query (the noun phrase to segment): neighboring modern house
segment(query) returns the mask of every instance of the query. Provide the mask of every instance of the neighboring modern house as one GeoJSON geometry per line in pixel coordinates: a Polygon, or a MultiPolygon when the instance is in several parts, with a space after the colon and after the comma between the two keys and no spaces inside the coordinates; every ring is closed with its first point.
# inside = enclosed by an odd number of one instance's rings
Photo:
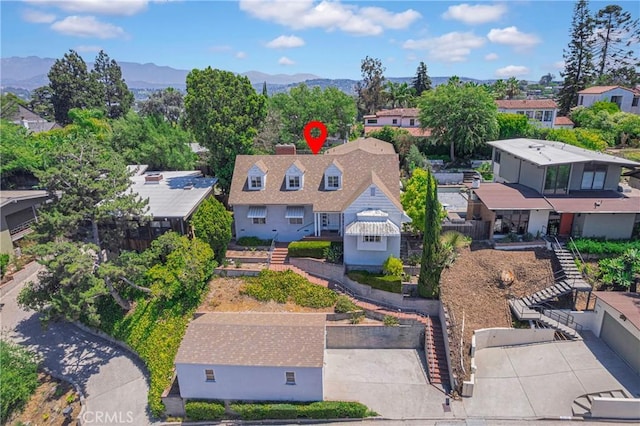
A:
{"type": "Polygon", "coordinates": [[[362,138],[330,149],[323,155],[296,155],[293,149],[289,155],[237,155],[228,203],[233,206],[236,238],[251,236],[285,242],[299,240],[308,236],[342,238],[344,243],[344,262],[348,265],[381,265],[390,254],[399,257],[401,223],[411,221],[404,213],[400,201],[399,159],[392,145],[374,138],[362,138]]]}
{"type": "Polygon", "coordinates": [[[21,125],[31,132],[36,133],[62,128],[58,123],[48,121],[22,105],[17,105],[17,111],[8,120],[16,124],[21,125]]]}
{"type": "Polygon", "coordinates": [[[323,385],[326,314],[274,313],[243,312],[239,313],[206,313],[199,316],[189,324],[175,359],[176,371],[181,397],[185,399],[206,399],[256,401],[323,401],[323,385]]]}
{"type": "Polygon", "coordinates": [[[640,220],[640,191],[620,192],[618,188],[623,168],[638,168],[640,163],[558,142],[530,139],[512,139],[488,142],[493,148],[493,161],[494,183],[481,183],[476,189],[472,187],[467,214],[468,219],[474,217],[491,223],[492,234],[524,233],[590,237],[605,237],[611,239],[625,239],[631,237],[634,227],[640,220]]]}
{"type": "Polygon", "coordinates": [[[596,315],[594,333],[606,343],[624,360],[631,366],[636,373],[640,374],[640,294],[628,292],[600,291],[593,293],[597,297],[594,311],[596,315]]]}
{"type": "Polygon", "coordinates": [[[640,91],[619,86],[594,86],[585,89],[578,92],[578,106],[590,107],[593,103],[600,101],[606,101],[614,103],[618,105],[621,111],[636,114],[640,114],[640,91]]]}
{"type": "Polygon", "coordinates": [[[388,110],[381,110],[372,115],[368,115],[364,116],[364,129],[365,135],[373,131],[379,130],[385,126],[401,128],[407,131],[414,137],[429,137],[431,132],[427,129],[421,129],[419,119],[419,108],[398,108],[388,110]]]}
{"type": "Polygon", "coordinates": [[[31,232],[31,225],[37,221],[37,208],[51,199],[47,191],[41,190],[3,190],[0,194],[0,253],[14,254],[14,243],[22,238],[31,232]]]}
{"type": "Polygon", "coordinates": [[[521,114],[526,116],[529,120],[533,124],[543,128],[553,128],[557,115],[557,106],[556,102],[550,99],[544,99],[528,100],[496,100],[495,102],[498,108],[498,112],[504,113],[521,114]]]}
{"type": "Polygon", "coordinates": [[[200,171],[172,171],[146,172],[146,166],[128,166],[133,173],[130,190],[136,193],[143,199],[148,199],[147,214],[152,218],[142,226],[129,231],[124,246],[131,249],[145,250],[154,239],[166,232],[172,230],[182,234],[188,233],[188,221],[201,203],[208,197],[212,195],[217,178],[204,178],[200,171]]]}

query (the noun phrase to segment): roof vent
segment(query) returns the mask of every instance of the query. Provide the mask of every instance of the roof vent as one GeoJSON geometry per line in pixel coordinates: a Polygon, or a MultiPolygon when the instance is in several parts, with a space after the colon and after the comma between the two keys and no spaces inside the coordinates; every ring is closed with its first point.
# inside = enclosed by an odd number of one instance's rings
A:
{"type": "Polygon", "coordinates": [[[150,173],[145,175],[145,183],[157,184],[158,183],[163,180],[163,175],[159,173],[150,173]]]}
{"type": "Polygon", "coordinates": [[[188,184],[183,187],[184,190],[189,190],[193,189],[194,185],[191,183],[188,184]]]}
{"type": "Polygon", "coordinates": [[[537,148],[535,149],[539,150],[545,146],[544,144],[531,144],[530,143],[529,148],[537,148]]]}

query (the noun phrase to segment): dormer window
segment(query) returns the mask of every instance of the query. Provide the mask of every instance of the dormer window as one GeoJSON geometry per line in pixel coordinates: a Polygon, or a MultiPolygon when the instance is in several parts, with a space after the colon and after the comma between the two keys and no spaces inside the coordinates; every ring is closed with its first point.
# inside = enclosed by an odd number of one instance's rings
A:
{"type": "Polygon", "coordinates": [[[266,166],[263,161],[260,160],[251,167],[248,172],[248,179],[247,183],[248,189],[253,191],[258,190],[264,190],[266,186],[266,178],[267,170],[266,166]]]}
{"type": "Polygon", "coordinates": [[[341,189],[343,184],[342,180],[343,170],[340,164],[335,160],[327,167],[324,174],[324,178],[325,190],[337,190],[341,189]]]}
{"type": "Polygon", "coordinates": [[[251,176],[250,179],[250,189],[255,190],[263,189],[262,188],[263,186],[262,181],[262,177],[260,176],[251,176]]]}
{"type": "Polygon", "coordinates": [[[285,176],[285,182],[287,190],[298,190],[302,189],[303,185],[303,180],[305,168],[299,161],[295,161],[287,170],[285,176]]]}
{"type": "Polygon", "coordinates": [[[299,189],[301,185],[300,184],[300,177],[298,176],[289,176],[288,179],[287,184],[287,188],[290,189],[299,189]]]}

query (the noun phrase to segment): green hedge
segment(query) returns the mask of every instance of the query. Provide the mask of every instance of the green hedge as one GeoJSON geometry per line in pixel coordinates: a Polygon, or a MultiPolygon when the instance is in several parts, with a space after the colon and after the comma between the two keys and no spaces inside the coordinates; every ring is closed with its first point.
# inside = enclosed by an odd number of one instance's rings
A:
{"type": "Polygon", "coordinates": [[[6,270],[10,260],[10,256],[7,254],[4,253],[0,254],[0,277],[4,277],[6,270]]]}
{"type": "Polygon", "coordinates": [[[583,238],[574,240],[576,249],[582,254],[588,254],[610,256],[615,256],[622,255],[627,249],[634,248],[640,250],[640,240],[620,241],[608,241],[597,239],[592,239],[583,238]]]}
{"type": "Polygon", "coordinates": [[[22,410],[25,405],[35,392],[39,384],[36,358],[34,354],[24,347],[0,339],[0,423],[3,425],[14,412],[22,410]]]}
{"type": "Polygon", "coordinates": [[[187,401],[185,405],[185,410],[187,418],[194,421],[211,420],[218,420],[223,418],[225,413],[225,407],[222,402],[212,401],[187,401]]]}
{"type": "Polygon", "coordinates": [[[239,414],[243,420],[284,419],[296,419],[300,418],[317,419],[358,418],[363,418],[375,414],[369,412],[368,408],[363,404],[356,402],[345,402],[319,401],[321,402],[303,403],[284,403],[278,402],[235,404],[231,404],[231,409],[239,414]]]}
{"type": "Polygon", "coordinates": [[[288,255],[291,257],[307,257],[320,259],[324,259],[325,255],[325,250],[328,250],[331,246],[331,241],[297,241],[295,242],[291,242],[288,247],[288,255]]]}
{"type": "Polygon", "coordinates": [[[284,271],[276,271],[264,270],[256,277],[244,277],[246,284],[242,292],[262,301],[275,301],[279,303],[285,303],[290,301],[300,306],[315,308],[326,308],[334,305],[337,299],[337,294],[333,291],[327,288],[311,283],[303,277],[290,270],[284,271]]]}
{"type": "Polygon", "coordinates": [[[239,238],[236,242],[237,245],[244,246],[252,247],[261,246],[270,246],[272,242],[272,240],[266,239],[266,240],[253,236],[249,236],[247,237],[243,237],[239,238]]]}
{"type": "Polygon", "coordinates": [[[354,270],[347,273],[349,278],[362,284],[368,285],[376,289],[399,294],[402,292],[402,286],[401,277],[390,275],[387,276],[378,274],[373,274],[367,271],[354,270]]]}

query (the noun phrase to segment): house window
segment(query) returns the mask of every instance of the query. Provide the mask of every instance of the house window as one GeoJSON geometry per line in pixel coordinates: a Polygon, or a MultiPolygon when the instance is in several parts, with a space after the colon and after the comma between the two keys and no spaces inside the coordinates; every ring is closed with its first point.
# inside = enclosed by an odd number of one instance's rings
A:
{"type": "Polygon", "coordinates": [[[397,119],[392,119],[392,124],[397,125],[397,119]]]}
{"type": "Polygon", "coordinates": [[[285,373],[286,383],[288,385],[294,385],[296,384],[295,379],[295,372],[287,372],[285,373]]]}
{"type": "Polygon", "coordinates": [[[362,241],[366,243],[380,243],[382,237],[378,235],[363,235],[363,239],[362,241]]]}
{"type": "Polygon", "coordinates": [[[526,113],[522,110],[518,111],[516,111],[516,114],[524,115],[526,113]]]}
{"type": "Polygon", "coordinates": [[[501,151],[497,150],[495,150],[494,153],[494,163],[499,164],[500,164],[501,156],[501,151]]]}
{"type": "Polygon", "coordinates": [[[260,176],[251,176],[250,179],[250,189],[262,189],[262,177],[260,176]]]}
{"type": "Polygon", "coordinates": [[[288,188],[291,189],[299,189],[300,187],[300,176],[289,176],[288,179],[288,188]]]}
{"type": "Polygon", "coordinates": [[[370,190],[370,196],[376,196],[376,189],[375,187],[371,187],[370,190]]]}
{"type": "Polygon", "coordinates": [[[339,176],[334,176],[328,176],[327,179],[327,186],[332,189],[336,189],[340,187],[340,180],[339,176]]]}
{"type": "Polygon", "coordinates": [[[532,111],[526,111],[525,114],[528,119],[533,119],[534,115],[534,112],[532,111]]]}
{"type": "Polygon", "coordinates": [[[367,119],[367,124],[377,124],[377,119],[367,119]]]}
{"type": "Polygon", "coordinates": [[[209,382],[215,382],[215,378],[214,371],[213,369],[205,369],[205,373],[206,381],[209,382]]]}
{"type": "Polygon", "coordinates": [[[543,111],[535,111],[535,120],[540,121],[542,121],[543,115],[543,111]]]}
{"type": "Polygon", "coordinates": [[[571,165],[561,165],[557,166],[551,166],[547,167],[545,181],[544,194],[566,194],[568,190],[568,186],[570,170],[571,165]]]}
{"type": "Polygon", "coordinates": [[[494,226],[494,233],[506,234],[513,232],[521,235],[526,233],[528,229],[528,224],[530,213],[528,210],[505,210],[496,212],[496,218],[494,226]]]}
{"type": "Polygon", "coordinates": [[[584,100],[582,95],[580,95],[579,98],[579,105],[583,105],[583,102],[584,100]]]}
{"type": "Polygon", "coordinates": [[[606,172],[607,166],[598,164],[585,164],[583,174],[582,176],[581,189],[586,190],[599,190],[603,189],[606,177],[606,172]]]}
{"type": "Polygon", "coordinates": [[[553,115],[553,111],[544,111],[544,122],[551,122],[552,120],[553,115]]]}
{"type": "Polygon", "coordinates": [[[415,126],[415,119],[410,119],[410,126],[415,126]]]}
{"type": "Polygon", "coordinates": [[[252,219],[252,223],[255,224],[266,224],[266,218],[264,217],[256,217],[252,219]]]}
{"type": "Polygon", "coordinates": [[[640,97],[637,97],[637,96],[633,98],[632,103],[632,107],[637,107],[639,103],[640,97]]]}
{"type": "Polygon", "coordinates": [[[289,218],[289,224],[294,225],[302,225],[303,223],[303,218],[289,218]]]}
{"type": "Polygon", "coordinates": [[[611,96],[610,101],[618,105],[618,107],[621,107],[622,101],[622,96],[611,96]]]}

